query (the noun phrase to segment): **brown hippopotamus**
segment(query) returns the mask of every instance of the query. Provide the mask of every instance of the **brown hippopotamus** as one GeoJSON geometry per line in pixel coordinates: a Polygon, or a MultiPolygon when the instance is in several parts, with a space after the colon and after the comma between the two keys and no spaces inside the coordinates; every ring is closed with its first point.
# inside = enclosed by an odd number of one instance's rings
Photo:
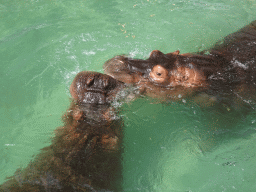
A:
{"type": "Polygon", "coordinates": [[[122,164],[121,160],[122,146],[122,122],[120,118],[116,118],[114,109],[111,108],[111,102],[120,89],[123,89],[123,83],[120,82],[107,75],[94,72],[79,72],[70,86],[70,91],[73,98],[71,105],[63,117],[64,122],[64,126],[57,129],[51,145],[42,149],[41,153],[37,155],[34,159],[25,169],[19,170],[3,184],[0,187],[0,191],[9,192],[19,192],[24,191],[28,192],[43,191],[49,191],[53,192],[62,191],[122,191],[122,164]]]}
{"type": "Polygon", "coordinates": [[[122,164],[121,160],[122,146],[122,122],[120,118],[116,118],[116,111],[111,107],[111,103],[115,100],[118,94],[127,84],[131,84],[139,88],[141,94],[145,94],[156,98],[173,99],[203,91],[213,95],[224,95],[230,92],[238,97],[244,98],[244,92],[253,97],[255,89],[256,23],[255,21],[237,32],[226,37],[223,42],[217,44],[211,49],[195,54],[181,54],[177,51],[165,54],[156,50],[151,52],[150,56],[147,60],[133,59],[122,56],[116,56],[105,63],[104,70],[108,75],[92,72],[82,72],[78,73],[71,85],[70,90],[73,100],[69,108],[63,117],[64,126],[58,128],[50,146],[44,148],[25,169],[19,170],[3,184],[0,187],[0,191],[9,192],[34,191],[122,191],[122,164]]]}
{"type": "Polygon", "coordinates": [[[197,53],[190,53],[182,54],[178,51],[165,54],[157,50],[152,51],[148,59],[144,60],[140,59],[134,59],[123,56],[117,56],[107,61],[103,67],[105,73],[122,82],[136,86],[140,89],[141,94],[143,94],[162,99],[179,99],[189,95],[198,95],[197,92],[208,94],[211,99],[215,100],[224,96],[229,96],[236,100],[243,98],[250,99],[255,89],[256,77],[256,70],[255,66],[256,62],[256,20],[250,24],[244,27],[238,31],[225,37],[223,41],[217,43],[213,48],[197,53]],[[250,90],[248,94],[244,92],[250,90]]]}

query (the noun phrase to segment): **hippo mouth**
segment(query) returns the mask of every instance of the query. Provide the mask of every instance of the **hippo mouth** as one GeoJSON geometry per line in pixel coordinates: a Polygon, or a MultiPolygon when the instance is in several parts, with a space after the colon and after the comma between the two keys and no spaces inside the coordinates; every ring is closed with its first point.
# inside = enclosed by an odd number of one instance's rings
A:
{"type": "Polygon", "coordinates": [[[92,104],[105,104],[106,102],[106,92],[101,90],[95,89],[87,89],[87,90],[84,94],[83,99],[83,103],[92,104]]]}
{"type": "Polygon", "coordinates": [[[73,99],[80,105],[86,104],[101,105],[110,104],[117,92],[124,87],[124,83],[120,82],[108,75],[99,73],[97,72],[85,71],[81,71],[83,72],[78,73],[70,86],[70,92],[73,99]]]}

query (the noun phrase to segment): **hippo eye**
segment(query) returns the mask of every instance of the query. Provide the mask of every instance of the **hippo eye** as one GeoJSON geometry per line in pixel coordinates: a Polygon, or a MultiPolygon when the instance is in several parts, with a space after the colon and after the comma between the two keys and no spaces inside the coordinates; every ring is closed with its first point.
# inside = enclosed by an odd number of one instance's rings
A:
{"type": "Polygon", "coordinates": [[[166,69],[160,65],[156,65],[156,67],[155,65],[149,75],[152,79],[154,81],[157,83],[164,83],[168,78],[168,73],[167,69],[166,69]]]}

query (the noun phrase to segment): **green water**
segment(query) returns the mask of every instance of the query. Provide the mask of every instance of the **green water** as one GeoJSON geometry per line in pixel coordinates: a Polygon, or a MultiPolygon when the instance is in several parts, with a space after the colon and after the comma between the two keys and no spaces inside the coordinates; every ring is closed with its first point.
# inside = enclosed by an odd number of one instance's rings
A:
{"type": "MultiPolygon", "coordinates": [[[[203,50],[213,45],[217,40],[238,29],[256,19],[256,2],[252,0],[196,0],[192,1],[172,0],[109,1],[97,0],[93,1],[35,0],[0,0],[0,119],[1,123],[0,148],[0,183],[4,182],[4,177],[13,175],[16,169],[25,166],[42,147],[49,145],[54,129],[61,124],[61,116],[68,107],[70,94],[68,88],[77,72],[84,70],[91,70],[103,72],[102,67],[104,62],[115,55],[129,53],[131,57],[146,58],[152,50],[158,49],[166,53],[179,49],[182,53],[203,50]]],[[[224,106],[219,106],[203,109],[195,104],[189,102],[183,103],[170,103],[160,104],[147,99],[139,99],[129,104],[125,104],[122,109],[122,115],[125,121],[125,135],[123,161],[124,191],[183,191],[199,192],[212,191],[254,191],[256,187],[255,164],[256,158],[255,154],[256,116],[254,110],[245,114],[246,109],[230,110],[224,106]]]]}

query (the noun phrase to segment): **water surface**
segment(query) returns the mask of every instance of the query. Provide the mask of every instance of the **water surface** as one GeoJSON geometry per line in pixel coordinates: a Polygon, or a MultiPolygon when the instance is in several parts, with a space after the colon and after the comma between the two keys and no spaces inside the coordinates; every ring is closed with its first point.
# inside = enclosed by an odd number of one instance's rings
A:
{"type": "MultiPolygon", "coordinates": [[[[17,168],[24,167],[42,147],[49,145],[54,129],[61,125],[61,116],[68,107],[70,94],[68,88],[77,72],[84,70],[91,70],[103,72],[102,66],[107,59],[119,54],[126,54],[136,58],[147,58],[152,50],[158,49],[165,53],[179,49],[182,53],[199,51],[208,48],[221,38],[235,31],[254,20],[256,16],[255,10],[256,4],[254,0],[202,0],[184,1],[180,0],[100,1],[28,0],[15,0],[9,1],[1,0],[0,5],[0,56],[1,60],[0,71],[0,114],[1,127],[0,152],[0,182],[4,182],[4,177],[13,175],[17,168]]],[[[203,108],[189,101],[164,103],[158,103],[146,98],[142,98],[123,106],[122,115],[125,121],[125,136],[123,161],[124,191],[197,191],[252,191],[256,188],[255,165],[255,122],[256,118],[254,110],[238,109],[220,105],[208,108],[203,108]]]]}

